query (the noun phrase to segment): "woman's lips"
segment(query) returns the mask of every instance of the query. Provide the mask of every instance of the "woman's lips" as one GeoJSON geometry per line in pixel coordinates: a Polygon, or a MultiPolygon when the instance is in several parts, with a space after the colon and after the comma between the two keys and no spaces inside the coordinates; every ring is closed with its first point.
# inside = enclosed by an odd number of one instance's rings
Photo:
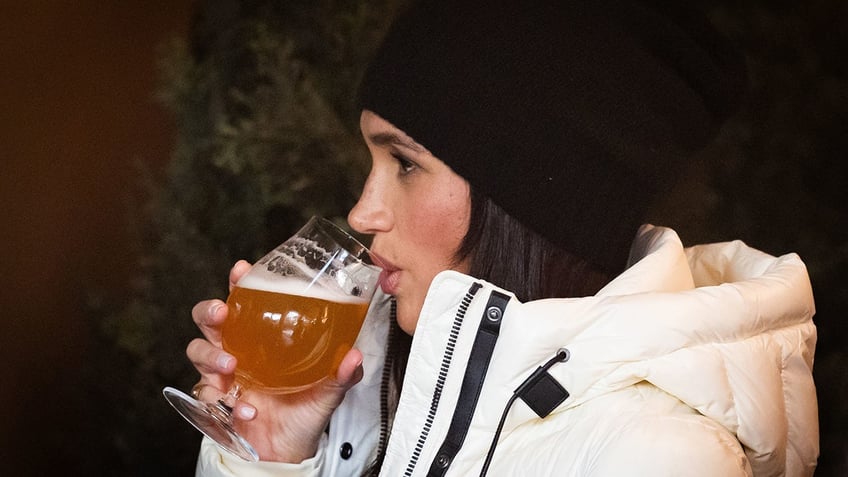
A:
{"type": "Polygon", "coordinates": [[[401,271],[395,267],[389,262],[372,251],[370,255],[373,262],[382,269],[378,281],[379,285],[384,293],[391,295],[395,295],[396,293],[401,271]]]}
{"type": "Polygon", "coordinates": [[[379,279],[379,284],[383,292],[389,295],[394,295],[396,294],[400,271],[392,271],[384,269],[381,273],[379,279]]]}

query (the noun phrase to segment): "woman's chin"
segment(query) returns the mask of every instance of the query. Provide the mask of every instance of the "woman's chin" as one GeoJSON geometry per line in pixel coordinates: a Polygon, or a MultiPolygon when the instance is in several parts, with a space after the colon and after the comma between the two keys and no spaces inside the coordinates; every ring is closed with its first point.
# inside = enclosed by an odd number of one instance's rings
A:
{"type": "Polygon", "coordinates": [[[403,331],[411,336],[414,334],[419,316],[420,310],[420,306],[415,310],[411,310],[404,306],[403,300],[399,299],[397,301],[397,309],[396,320],[399,326],[403,331]]]}

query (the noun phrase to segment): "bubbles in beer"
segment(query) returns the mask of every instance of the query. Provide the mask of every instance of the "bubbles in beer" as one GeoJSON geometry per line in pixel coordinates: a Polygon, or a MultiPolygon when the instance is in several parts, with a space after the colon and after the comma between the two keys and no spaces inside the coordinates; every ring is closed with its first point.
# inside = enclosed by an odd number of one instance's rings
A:
{"type": "Polygon", "coordinates": [[[331,291],[321,287],[307,288],[308,284],[296,279],[283,279],[269,280],[249,274],[240,281],[228,297],[229,315],[222,330],[224,349],[235,356],[238,361],[237,373],[253,387],[262,388],[269,392],[289,392],[304,388],[335,372],[342,358],[355,341],[369,304],[368,300],[331,291]]]}
{"type": "Polygon", "coordinates": [[[228,298],[229,315],[222,328],[223,348],[238,359],[236,373],[252,387],[258,387],[270,392],[289,392],[304,388],[334,373],[344,355],[352,346],[359,332],[377,282],[378,268],[364,263],[335,242],[338,237],[321,233],[303,232],[291,238],[265,256],[241,279],[228,298]]]}

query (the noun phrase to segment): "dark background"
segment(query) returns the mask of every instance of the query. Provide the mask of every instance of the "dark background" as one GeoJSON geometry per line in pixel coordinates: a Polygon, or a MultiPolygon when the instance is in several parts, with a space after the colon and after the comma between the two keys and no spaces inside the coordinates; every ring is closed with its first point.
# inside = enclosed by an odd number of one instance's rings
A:
{"type": "MultiPolygon", "coordinates": [[[[0,399],[0,455],[5,466],[17,470],[4,475],[75,475],[75,465],[61,456],[61,448],[74,448],[78,442],[92,441],[91,431],[80,432],[79,422],[84,418],[74,396],[67,396],[67,381],[79,380],[79,371],[91,342],[86,321],[86,298],[93,289],[123,294],[128,287],[126,277],[136,262],[128,253],[130,203],[139,193],[135,160],[160,168],[168,161],[174,133],[173,125],[163,108],[153,100],[158,45],[172,35],[184,36],[189,27],[190,0],[156,1],[35,1],[0,3],[0,201],[3,213],[0,222],[0,357],[4,366],[0,399]]],[[[120,400],[122,396],[85,393],[87,400],[120,400]]],[[[91,447],[88,452],[114,455],[115,449],[91,447]]]]}
{"type": "MultiPolygon", "coordinates": [[[[5,2],[0,8],[0,198],[4,211],[0,224],[0,357],[7,368],[0,396],[0,456],[13,475],[190,475],[198,438],[167,406],[155,390],[166,384],[189,387],[194,376],[162,364],[182,365],[187,313],[164,313],[174,324],[136,319],[147,315],[126,312],[128,297],[139,295],[139,279],[161,294],[167,291],[139,262],[154,256],[169,229],[161,221],[139,237],[139,223],[148,223],[151,190],[142,186],[147,173],[163,185],[158,195],[188,188],[167,167],[182,160],[174,154],[175,144],[186,141],[186,124],[193,121],[178,98],[154,101],[154,91],[165,79],[156,66],[168,38],[189,39],[191,20],[198,6],[205,14],[190,41],[210,49],[224,48],[215,33],[234,21],[259,14],[232,7],[236,2],[98,2],[87,0],[71,4],[56,2],[5,2]],[[160,349],[141,346],[153,337],[172,336],[160,349]],[[103,324],[135,330],[102,334],[103,324]]],[[[848,1],[764,1],[700,1],[716,23],[744,48],[751,68],[753,92],[747,104],[660,212],[688,243],[739,238],[773,254],[797,251],[808,264],[816,295],[820,336],[815,370],[821,410],[822,457],[817,476],[848,476],[848,369],[844,317],[848,300],[848,198],[844,182],[848,175],[848,1]]],[[[274,207],[264,215],[270,227],[291,218],[284,208],[274,207]]],[[[339,72],[338,60],[322,62],[314,53],[299,59],[330,71],[339,72]]],[[[300,17],[304,30],[315,30],[313,22],[337,24],[314,13],[300,17]]],[[[177,196],[152,212],[161,216],[181,206],[177,196]]],[[[355,138],[355,126],[344,110],[338,114],[355,138]]],[[[285,235],[283,230],[271,230],[269,241],[285,235]]],[[[225,275],[215,271],[210,278],[222,282],[225,275]]],[[[310,12],[309,2],[291,2],[310,12]]],[[[313,2],[331,11],[333,2],[313,2]]],[[[238,70],[238,62],[220,66],[238,70]]]]}

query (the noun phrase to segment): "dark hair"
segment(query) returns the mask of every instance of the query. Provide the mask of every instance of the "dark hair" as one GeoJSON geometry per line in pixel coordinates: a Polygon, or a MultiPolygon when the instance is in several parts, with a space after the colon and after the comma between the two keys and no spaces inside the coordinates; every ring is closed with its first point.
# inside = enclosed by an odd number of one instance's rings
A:
{"type": "Polygon", "coordinates": [[[597,269],[587,261],[564,250],[533,231],[507,213],[490,199],[471,189],[471,215],[469,229],[457,253],[457,262],[471,257],[470,275],[487,281],[512,292],[522,301],[556,297],[576,297],[593,295],[610,280],[608,274],[597,269]]]}
{"type": "MultiPolygon", "coordinates": [[[[472,188],[469,229],[456,253],[455,263],[471,258],[470,275],[515,293],[518,300],[525,301],[556,297],[566,298],[593,295],[612,278],[591,266],[589,262],[565,251],[537,234],[509,215],[488,198],[478,193],[472,188]]],[[[383,390],[384,395],[399,396],[412,339],[393,322],[390,328],[386,361],[388,381],[383,384],[392,388],[383,390]]],[[[364,476],[377,476],[385,453],[386,439],[381,439],[377,460],[365,471],[364,476]]],[[[387,403],[391,410],[384,410],[392,415],[397,402],[387,403]]]]}

